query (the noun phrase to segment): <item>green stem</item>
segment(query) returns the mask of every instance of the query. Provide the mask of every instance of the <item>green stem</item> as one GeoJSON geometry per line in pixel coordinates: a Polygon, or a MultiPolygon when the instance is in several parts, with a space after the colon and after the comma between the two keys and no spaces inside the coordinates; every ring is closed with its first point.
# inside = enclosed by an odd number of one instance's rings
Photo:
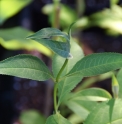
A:
{"type": "Polygon", "coordinates": [[[64,63],[59,72],[56,78],[56,82],[58,82],[59,79],[61,74],[65,68],[68,62],[68,59],[66,59],[64,63]]]}
{"type": "Polygon", "coordinates": [[[60,19],[59,20],[60,16],[60,0],[53,0],[54,7],[53,10],[53,18],[52,27],[56,28],[60,28],[59,27],[60,21],[59,23],[60,19]]]}
{"type": "Polygon", "coordinates": [[[65,68],[68,62],[68,59],[66,59],[58,74],[56,78],[56,79],[54,87],[54,94],[53,92],[54,100],[54,107],[56,114],[58,112],[58,108],[57,99],[57,92],[59,79],[61,75],[61,74],[65,68]]]}
{"type": "Polygon", "coordinates": [[[53,92],[54,98],[54,108],[56,114],[57,112],[57,84],[59,83],[55,83],[54,86],[54,94],[53,92]]]}

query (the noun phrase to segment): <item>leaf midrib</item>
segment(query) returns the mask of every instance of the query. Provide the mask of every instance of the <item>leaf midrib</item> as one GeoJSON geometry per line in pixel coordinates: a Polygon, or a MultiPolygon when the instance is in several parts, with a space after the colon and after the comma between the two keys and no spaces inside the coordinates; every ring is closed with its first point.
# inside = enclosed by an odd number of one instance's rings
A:
{"type": "Polygon", "coordinates": [[[19,68],[14,68],[10,67],[12,68],[2,67],[2,69],[23,69],[34,70],[42,72],[52,77],[52,75],[49,71],[49,74],[45,72],[38,69],[28,68],[21,68],[23,67],[19,68]]]}
{"type": "MultiPolygon", "coordinates": [[[[74,74],[80,73],[85,70],[95,68],[102,66],[107,66],[113,64],[115,64],[122,63],[122,61],[118,61],[120,62],[114,62],[112,63],[99,65],[87,68],[81,69],[83,70],[77,71],[75,72],[70,74],[70,73],[65,76],[67,76],[76,75],[74,74]]],[[[118,68],[119,68],[119,67],[118,66],[118,68]]],[[[71,69],[71,71],[72,71],[72,70],[71,69]]]]}

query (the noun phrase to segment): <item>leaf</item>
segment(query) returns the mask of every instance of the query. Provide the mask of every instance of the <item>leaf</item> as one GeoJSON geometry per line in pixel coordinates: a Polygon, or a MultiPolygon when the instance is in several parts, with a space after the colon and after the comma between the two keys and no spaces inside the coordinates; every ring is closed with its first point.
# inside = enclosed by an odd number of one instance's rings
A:
{"type": "Polygon", "coordinates": [[[26,39],[24,38],[28,35],[32,34],[32,32],[20,27],[13,27],[15,28],[4,29],[0,29],[0,44],[5,48],[11,50],[18,50],[22,49],[31,50],[36,50],[48,56],[51,56],[52,55],[51,51],[42,45],[37,42],[33,41],[34,40],[29,40],[29,41],[26,39]]]}
{"type": "MultiPolygon", "coordinates": [[[[66,95],[67,94],[81,81],[82,77],[83,76],[76,75],[75,76],[68,78],[68,77],[63,80],[62,81],[58,83],[58,104],[59,106],[61,102],[62,102],[66,95]]],[[[80,46],[72,40],[71,41],[71,52],[73,56],[73,59],[69,59],[68,62],[66,69],[64,70],[61,77],[65,75],[75,64],[78,60],[84,56],[83,52],[80,46]]],[[[55,77],[56,77],[63,64],[65,60],[65,59],[57,55],[54,55],[53,59],[52,68],[54,76],[55,77]]]]}
{"type": "Polygon", "coordinates": [[[106,103],[107,102],[105,102],[101,104],[100,104],[94,108],[88,116],[84,123],[85,124],[98,124],[99,121],[99,124],[121,124],[122,122],[122,106],[121,108],[122,104],[122,99],[111,99],[111,100],[106,103]]]}
{"type": "Polygon", "coordinates": [[[30,55],[22,54],[24,55],[19,55],[12,57],[11,57],[0,62],[0,74],[11,75],[11,76],[15,76],[23,78],[26,78],[34,80],[43,81],[48,79],[52,77],[50,72],[45,64],[38,58],[34,56],[30,55]]]}
{"type": "Polygon", "coordinates": [[[23,111],[20,115],[19,119],[22,124],[43,124],[47,121],[46,120],[38,111],[34,110],[26,110],[28,111],[23,111]]]}
{"type": "Polygon", "coordinates": [[[23,8],[28,5],[28,4],[32,2],[32,0],[0,0],[0,24],[3,24],[4,21],[14,15],[18,12],[23,8]]]}
{"type": "Polygon", "coordinates": [[[52,115],[49,117],[48,118],[46,122],[46,124],[72,124],[70,122],[58,113],[54,115],[52,115]]]}
{"type": "MultiPolygon", "coordinates": [[[[92,26],[97,26],[108,30],[112,30],[112,32],[114,32],[122,34],[122,27],[121,29],[122,25],[121,19],[122,17],[122,12],[121,14],[122,9],[121,6],[113,5],[111,9],[104,9],[104,10],[91,15],[89,18],[89,24],[87,25],[92,26]],[[90,21],[91,20],[93,21],[90,21]]],[[[116,1],[114,0],[116,2],[118,1],[116,0],[116,1]]]]}
{"type": "Polygon", "coordinates": [[[92,54],[85,57],[76,63],[75,65],[67,75],[68,76],[77,75],[77,74],[85,77],[89,76],[93,76],[105,73],[119,68],[122,67],[122,54],[116,53],[99,53],[97,54],[92,54]]]}
{"type": "Polygon", "coordinates": [[[71,58],[70,49],[70,40],[68,36],[69,35],[67,35],[63,33],[59,30],[54,28],[44,28],[32,35],[27,37],[27,39],[31,39],[36,41],[50,49],[57,54],[65,58],[71,58]],[[53,37],[54,36],[60,36],[64,38],[65,38],[66,42],[58,42],[57,40],[53,40],[52,41],[51,36],[53,37]]]}
{"type": "Polygon", "coordinates": [[[118,0],[110,0],[111,6],[114,5],[115,5],[120,1],[118,0]]]}
{"type": "Polygon", "coordinates": [[[69,101],[68,99],[65,103],[69,109],[70,109],[75,113],[81,117],[82,121],[84,121],[88,115],[98,103],[96,102],[99,101],[106,101],[112,98],[112,96],[105,90],[98,88],[87,88],[89,89],[82,90],[78,92],[74,93],[71,93],[73,94],[69,97],[69,101]]]}
{"type": "Polygon", "coordinates": [[[68,118],[69,121],[74,124],[78,124],[82,122],[82,121],[81,117],[75,114],[71,114],[68,118]]]}
{"type": "Polygon", "coordinates": [[[89,89],[82,90],[78,92],[72,94],[71,98],[69,99],[72,100],[79,100],[82,101],[80,100],[89,101],[104,101],[108,100],[112,98],[111,94],[105,90],[100,88],[87,88],[89,89]]]}
{"type": "Polygon", "coordinates": [[[121,98],[122,98],[122,70],[121,68],[117,74],[117,78],[119,85],[119,93],[118,97],[121,98]]]}
{"type": "MultiPolygon", "coordinates": [[[[50,39],[55,36],[59,36],[64,38],[68,41],[70,42],[70,40],[68,36],[69,35],[67,35],[59,30],[60,29],[52,28],[44,28],[38,31],[34,34],[30,36],[27,37],[27,39],[33,39],[31,38],[42,39],[50,39]]],[[[60,42],[62,42],[61,40],[60,42]]]]}
{"type": "Polygon", "coordinates": [[[92,111],[95,106],[97,106],[98,103],[93,101],[84,101],[80,100],[82,101],[76,100],[69,100],[66,104],[68,108],[78,115],[83,122],[86,118],[87,118],[88,114],[92,111]]]}

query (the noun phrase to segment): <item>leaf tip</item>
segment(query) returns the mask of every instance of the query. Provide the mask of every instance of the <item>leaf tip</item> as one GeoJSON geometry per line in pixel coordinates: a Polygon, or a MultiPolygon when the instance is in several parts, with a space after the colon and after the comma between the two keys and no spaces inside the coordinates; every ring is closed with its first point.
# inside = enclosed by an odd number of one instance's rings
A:
{"type": "Polygon", "coordinates": [[[71,53],[68,54],[70,55],[66,58],[69,59],[73,59],[73,57],[71,53]]]}

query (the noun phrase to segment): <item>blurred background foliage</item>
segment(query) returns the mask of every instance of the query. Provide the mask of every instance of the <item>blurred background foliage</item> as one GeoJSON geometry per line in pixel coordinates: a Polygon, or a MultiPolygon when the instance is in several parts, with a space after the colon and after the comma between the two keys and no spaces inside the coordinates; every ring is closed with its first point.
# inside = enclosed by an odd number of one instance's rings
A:
{"type": "MultiPolygon", "coordinates": [[[[50,50],[41,45],[36,42],[31,40],[27,40],[26,37],[34,32],[39,30],[45,27],[53,27],[61,29],[63,31],[67,31],[70,24],[76,21],[75,25],[73,26],[72,33],[73,38],[82,48],[86,56],[87,55],[96,52],[118,52],[122,53],[122,34],[122,10],[121,3],[122,5],[122,0],[69,0],[30,0],[0,0],[0,56],[0,60],[16,54],[26,53],[35,55],[42,59],[50,68],[51,62],[51,58],[53,54],[50,50]]],[[[34,124],[45,123],[45,118],[49,116],[53,111],[52,93],[53,85],[51,81],[42,82],[38,82],[9,76],[0,76],[0,124],[34,124]]],[[[86,104],[85,102],[74,101],[74,103],[69,101],[61,106],[61,113],[66,117],[74,124],[82,124],[83,119],[78,115],[82,114],[83,109],[84,105],[90,112],[89,105],[95,104],[94,102],[86,104]],[[76,114],[72,114],[73,110],[76,114]]],[[[111,73],[107,73],[95,77],[87,78],[83,79],[81,83],[74,90],[74,92],[90,87],[100,87],[106,89],[112,95],[111,86],[111,73]]],[[[118,75],[118,80],[120,80],[121,74],[121,69],[118,75]]],[[[86,116],[88,113],[86,111],[86,116]]]]}

